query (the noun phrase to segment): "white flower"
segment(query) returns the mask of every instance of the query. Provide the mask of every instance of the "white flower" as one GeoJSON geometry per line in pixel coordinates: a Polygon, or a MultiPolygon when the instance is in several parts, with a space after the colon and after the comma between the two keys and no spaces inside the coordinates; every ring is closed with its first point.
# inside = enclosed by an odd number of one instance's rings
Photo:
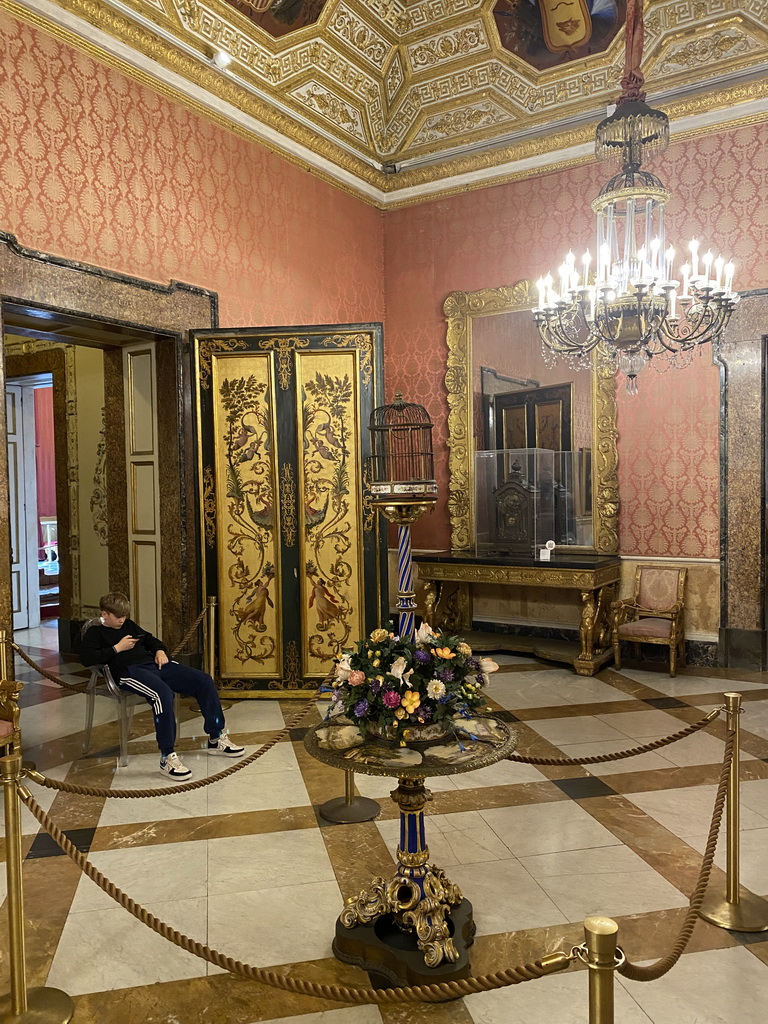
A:
{"type": "Polygon", "coordinates": [[[446,690],[445,684],[441,681],[433,678],[428,684],[427,691],[429,697],[435,699],[439,699],[445,694],[446,690]]]}
{"type": "Polygon", "coordinates": [[[493,672],[497,671],[499,669],[499,665],[492,659],[487,657],[482,657],[478,659],[479,671],[486,676],[493,672]]]}
{"type": "Polygon", "coordinates": [[[423,621],[415,635],[415,642],[420,645],[426,645],[434,641],[435,635],[427,622],[423,621]]]}
{"type": "Polygon", "coordinates": [[[407,663],[405,657],[399,656],[388,670],[390,674],[398,678],[398,680],[402,680],[407,663]]]}
{"type": "Polygon", "coordinates": [[[336,678],[342,681],[346,681],[351,673],[352,669],[349,660],[349,655],[345,654],[338,663],[336,667],[336,678]]]}

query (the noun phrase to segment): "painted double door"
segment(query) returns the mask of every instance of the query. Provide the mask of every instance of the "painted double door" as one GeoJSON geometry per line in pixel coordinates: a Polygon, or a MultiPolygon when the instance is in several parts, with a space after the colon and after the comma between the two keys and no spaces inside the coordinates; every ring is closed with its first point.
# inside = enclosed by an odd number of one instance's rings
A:
{"type": "Polygon", "coordinates": [[[332,666],[334,658],[386,618],[386,532],[366,498],[364,487],[370,441],[368,427],[371,410],[383,401],[381,325],[375,324],[198,331],[193,336],[196,362],[203,595],[217,597],[216,666],[223,694],[279,697],[316,686],[332,666]]]}

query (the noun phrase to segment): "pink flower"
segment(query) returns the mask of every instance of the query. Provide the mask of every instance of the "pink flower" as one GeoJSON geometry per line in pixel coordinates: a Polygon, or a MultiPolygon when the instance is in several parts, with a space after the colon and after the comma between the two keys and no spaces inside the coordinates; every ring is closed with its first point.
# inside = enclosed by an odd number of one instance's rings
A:
{"type": "Polygon", "coordinates": [[[400,695],[394,690],[390,689],[383,692],[382,699],[383,703],[389,708],[399,707],[401,700],[400,695]]]}
{"type": "Polygon", "coordinates": [[[348,684],[354,686],[362,684],[365,680],[365,675],[363,671],[359,670],[352,670],[347,680],[348,684]]]}

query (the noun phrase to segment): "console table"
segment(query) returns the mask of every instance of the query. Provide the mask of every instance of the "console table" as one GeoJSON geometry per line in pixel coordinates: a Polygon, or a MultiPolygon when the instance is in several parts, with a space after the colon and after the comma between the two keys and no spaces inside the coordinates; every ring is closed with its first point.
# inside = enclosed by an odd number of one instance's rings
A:
{"type": "Polygon", "coordinates": [[[544,658],[572,664],[578,674],[592,676],[613,657],[610,636],[609,610],[620,576],[620,559],[614,555],[586,554],[557,554],[550,562],[539,561],[530,556],[496,557],[445,553],[413,555],[418,566],[420,579],[425,583],[426,620],[436,627],[465,634],[473,649],[499,649],[530,652],[544,658]],[[575,590],[580,593],[582,604],[578,643],[505,633],[473,633],[472,584],[495,584],[575,590]],[[456,588],[445,588],[445,583],[456,583],[456,588]]]}

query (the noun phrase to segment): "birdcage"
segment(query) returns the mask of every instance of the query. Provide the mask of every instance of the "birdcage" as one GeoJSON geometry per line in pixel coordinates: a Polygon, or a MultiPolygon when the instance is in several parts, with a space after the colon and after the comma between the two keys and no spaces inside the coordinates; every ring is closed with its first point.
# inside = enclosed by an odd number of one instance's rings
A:
{"type": "Polygon", "coordinates": [[[401,393],[397,391],[394,403],[374,409],[371,414],[369,428],[371,432],[370,491],[374,500],[400,503],[434,501],[437,493],[434,471],[432,436],[433,425],[426,411],[421,405],[405,402],[401,393]]]}

